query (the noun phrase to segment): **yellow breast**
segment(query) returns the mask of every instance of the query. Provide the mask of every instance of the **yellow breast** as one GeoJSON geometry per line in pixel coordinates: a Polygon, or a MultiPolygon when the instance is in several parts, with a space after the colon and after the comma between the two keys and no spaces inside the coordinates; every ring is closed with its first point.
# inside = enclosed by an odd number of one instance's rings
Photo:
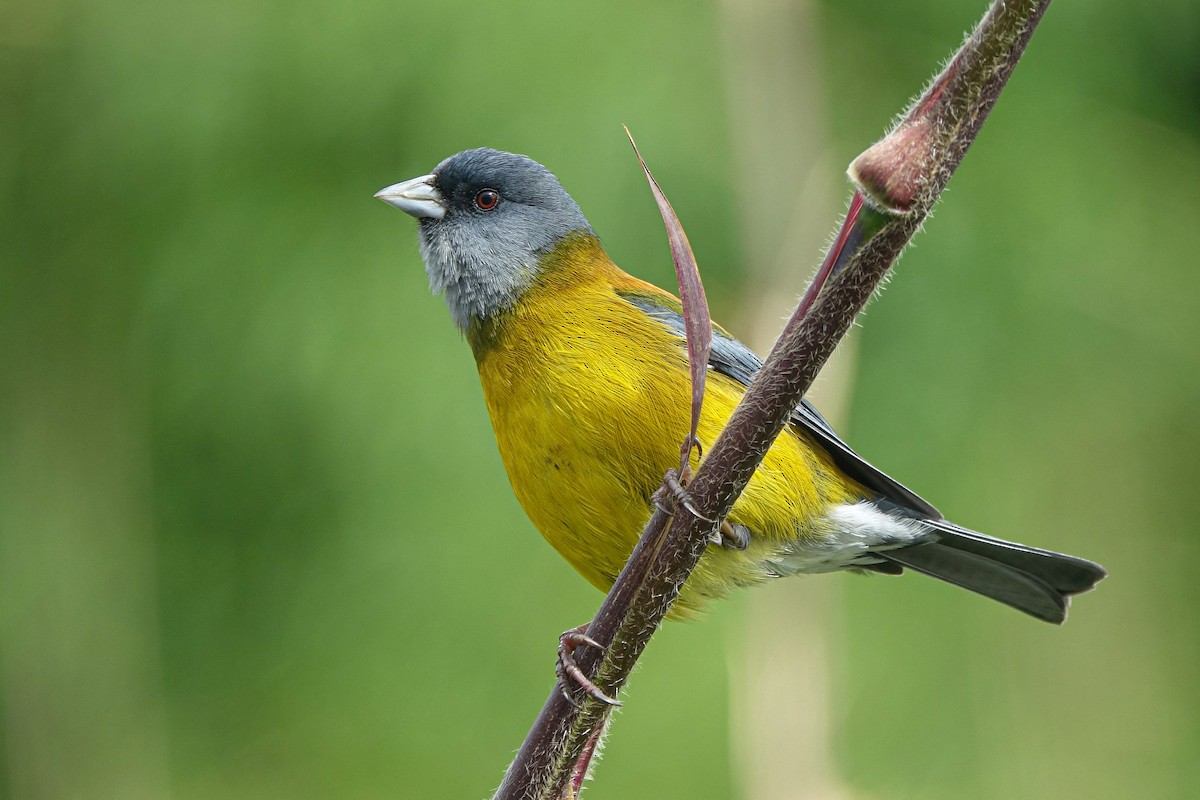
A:
{"type": "MultiPolygon", "coordinates": [[[[680,338],[617,294],[617,290],[664,293],[618,270],[592,236],[570,239],[544,262],[541,279],[507,315],[469,332],[499,449],[518,501],[545,537],[590,583],[607,590],[624,564],[652,510],[651,498],[666,470],[678,463],[679,449],[688,427],[690,389],[686,355],[680,338]]],[[[751,546],[742,552],[711,546],[687,585],[679,604],[684,614],[734,585],[757,582],[771,575],[771,561],[791,543],[816,535],[814,525],[829,505],[859,497],[855,487],[799,432],[789,428],[779,437],[730,515],[730,521],[744,525],[752,532],[751,546]]],[[[710,370],[698,438],[706,449],[713,443],[745,389],[736,381],[710,370]]]]}

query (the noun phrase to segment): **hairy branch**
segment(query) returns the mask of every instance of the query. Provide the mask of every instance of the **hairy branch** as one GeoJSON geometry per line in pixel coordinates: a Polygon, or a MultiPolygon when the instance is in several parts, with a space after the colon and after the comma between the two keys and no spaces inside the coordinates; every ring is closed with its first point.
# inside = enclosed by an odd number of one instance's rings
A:
{"type": "MultiPolygon", "coordinates": [[[[732,417],[687,488],[695,515],[681,508],[673,517],[661,508],[654,513],[630,559],[588,629],[588,635],[606,647],[603,655],[591,647],[581,651],[577,662],[602,690],[615,696],[702,555],[719,520],[725,517],[819,370],[925,218],[966,153],[1016,65],[1050,0],[996,0],[970,37],[889,134],[858,157],[848,171],[857,188],[833,249],[732,417]]],[[[495,795],[495,800],[555,800],[576,795],[611,707],[587,696],[576,707],[556,685],[495,795]]]]}

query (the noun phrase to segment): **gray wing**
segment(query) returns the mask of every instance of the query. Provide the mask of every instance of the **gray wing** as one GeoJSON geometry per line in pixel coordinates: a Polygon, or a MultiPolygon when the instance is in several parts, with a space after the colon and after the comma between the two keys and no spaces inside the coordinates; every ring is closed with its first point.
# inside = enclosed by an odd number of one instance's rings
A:
{"type": "MultiPolygon", "coordinates": [[[[943,519],[939,511],[925,500],[866,461],[844,442],[821,415],[805,398],[792,413],[791,423],[806,432],[827,453],[842,472],[904,513],[925,519],[943,519]]],[[[762,360],[745,345],[714,328],[714,337],[709,363],[711,369],[748,386],[762,365],[762,360]]],[[[684,338],[683,318],[679,312],[660,303],[655,296],[629,294],[623,298],[650,316],[660,321],[680,338],[684,338]]]]}

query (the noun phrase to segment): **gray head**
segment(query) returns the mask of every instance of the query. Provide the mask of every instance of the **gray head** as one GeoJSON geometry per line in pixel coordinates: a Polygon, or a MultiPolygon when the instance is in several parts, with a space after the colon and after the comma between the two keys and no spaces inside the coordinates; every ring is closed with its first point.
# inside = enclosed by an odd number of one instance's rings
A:
{"type": "Polygon", "coordinates": [[[465,331],[473,320],[486,319],[511,307],[537,278],[539,257],[553,248],[567,233],[592,230],[584,215],[553,174],[543,166],[525,156],[482,148],[464,151],[444,160],[431,174],[387,187],[375,196],[419,219],[420,246],[433,291],[444,293],[455,323],[465,331]]]}

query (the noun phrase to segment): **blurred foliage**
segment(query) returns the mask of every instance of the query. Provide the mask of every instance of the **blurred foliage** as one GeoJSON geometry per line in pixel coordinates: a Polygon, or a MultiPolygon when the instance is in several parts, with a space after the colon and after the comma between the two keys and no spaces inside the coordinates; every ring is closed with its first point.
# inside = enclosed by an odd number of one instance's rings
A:
{"type": "MultiPolygon", "coordinates": [[[[731,223],[725,84],[715,10],[676,0],[662,3],[212,3],[0,2],[0,795],[16,798],[481,797],[494,785],[551,686],[554,636],[587,618],[601,599],[543,543],[510,496],[467,349],[424,282],[411,221],[370,198],[380,186],[426,172],[448,153],[482,144],[529,153],[556,171],[627,269],[666,286],[673,278],[659,219],[618,124],[629,124],[690,233],[718,320],[736,308],[740,243],[731,223]]],[[[1199,783],[1197,544],[1191,494],[1200,475],[1199,396],[1200,26],[1190,0],[1125,3],[1055,4],[998,108],[885,297],[866,314],[850,442],[969,526],[1098,559],[1114,574],[1058,631],[926,581],[833,577],[846,606],[838,656],[839,758],[849,780],[869,797],[1177,797],[1199,783]]],[[[729,764],[725,643],[743,602],[735,596],[699,624],[669,624],[648,652],[590,794],[603,797],[727,797],[737,793],[729,764]]],[[[983,2],[911,3],[852,0],[817,7],[834,164],[843,164],[876,137],[983,9],[983,2]]],[[[797,253],[795,287],[801,287],[817,254],[797,253]]],[[[848,190],[811,213],[833,220],[848,190]]]]}

